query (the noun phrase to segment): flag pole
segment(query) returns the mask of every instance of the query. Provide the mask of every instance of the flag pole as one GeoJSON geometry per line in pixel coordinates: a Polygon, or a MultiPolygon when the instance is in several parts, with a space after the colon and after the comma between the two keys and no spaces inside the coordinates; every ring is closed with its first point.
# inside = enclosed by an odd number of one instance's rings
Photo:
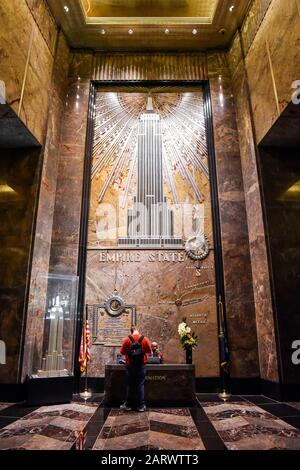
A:
{"type": "MultiPolygon", "coordinates": [[[[219,322],[219,336],[221,345],[224,349],[225,351],[225,342],[227,345],[227,340],[225,328],[224,316],[223,303],[220,295],[218,304],[219,322]]],[[[226,372],[224,366],[226,365],[230,366],[228,361],[225,362],[220,364],[221,366],[222,387],[222,391],[223,392],[219,393],[219,398],[225,401],[231,397],[230,393],[226,391],[226,372]]]]}
{"type": "MultiPolygon", "coordinates": [[[[92,394],[89,390],[88,392],[88,362],[86,362],[85,371],[85,387],[84,392],[81,392],[80,395],[83,399],[87,400],[87,399],[91,398],[92,394]]],[[[87,303],[84,315],[83,331],[85,331],[87,322],[88,309],[88,305],[87,303]]]]}

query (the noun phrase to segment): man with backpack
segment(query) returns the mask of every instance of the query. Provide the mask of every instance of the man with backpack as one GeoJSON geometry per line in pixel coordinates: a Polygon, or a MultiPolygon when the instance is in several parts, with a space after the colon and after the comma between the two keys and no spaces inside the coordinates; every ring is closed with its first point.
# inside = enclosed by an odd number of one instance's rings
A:
{"type": "Polygon", "coordinates": [[[120,408],[127,411],[130,411],[135,409],[141,412],[145,412],[144,388],[147,358],[150,353],[151,355],[151,345],[147,337],[140,334],[137,326],[131,326],[131,335],[124,339],[122,347],[120,351],[121,354],[126,356],[127,374],[127,394],[126,401],[120,408]]]}

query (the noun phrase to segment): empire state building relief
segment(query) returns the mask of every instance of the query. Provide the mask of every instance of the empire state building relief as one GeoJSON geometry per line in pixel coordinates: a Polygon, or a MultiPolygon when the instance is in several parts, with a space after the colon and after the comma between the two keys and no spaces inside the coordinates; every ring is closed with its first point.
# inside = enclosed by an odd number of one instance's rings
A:
{"type": "Polygon", "coordinates": [[[146,111],[141,115],[138,126],[137,155],[137,194],[134,198],[134,203],[133,208],[128,210],[128,220],[127,237],[119,238],[119,246],[153,247],[153,248],[182,246],[182,239],[178,237],[174,236],[174,220],[173,212],[168,206],[167,198],[164,194],[163,181],[163,167],[162,163],[163,147],[163,138],[161,126],[161,120],[159,114],[154,111],[152,97],[148,97],[146,111]]]}
{"type": "MultiPolygon", "coordinates": [[[[148,336],[157,340],[162,348],[166,362],[184,362],[185,358],[177,338],[177,325],[185,316],[197,333],[199,340],[199,358],[195,359],[197,375],[214,376],[218,374],[218,331],[217,326],[213,228],[211,204],[210,181],[203,91],[201,86],[186,87],[162,86],[149,88],[142,85],[124,85],[116,87],[99,87],[96,95],[94,136],[90,188],[85,296],[85,302],[90,305],[103,305],[115,291],[129,305],[135,306],[136,320],[141,328],[148,336]],[[207,359],[205,365],[201,359],[205,354],[207,359]]],[[[93,344],[92,354],[95,359],[89,368],[92,376],[104,375],[105,364],[116,357],[119,345],[107,334],[104,339],[93,344]]],[[[102,331],[114,331],[119,327],[123,332],[130,312],[112,320],[101,310],[92,328],[102,331]],[[106,322],[112,323],[109,330],[106,322]]]]}
{"type": "Polygon", "coordinates": [[[171,91],[167,88],[143,89],[139,88],[120,91],[98,91],[96,102],[96,115],[89,222],[89,249],[109,248],[148,249],[183,249],[187,240],[193,235],[200,233],[211,237],[209,177],[203,98],[202,90],[192,88],[187,91],[171,91]]]}

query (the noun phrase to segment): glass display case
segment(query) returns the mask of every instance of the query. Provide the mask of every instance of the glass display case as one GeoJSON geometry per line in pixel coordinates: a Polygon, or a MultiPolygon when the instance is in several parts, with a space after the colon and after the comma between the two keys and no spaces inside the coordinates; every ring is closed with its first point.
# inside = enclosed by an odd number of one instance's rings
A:
{"type": "Polygon", "coordinates": [[[74,361],[75,326],[76,322],[77,308],[78,276],[56,275],[52,274],[47,276],[44,285],[47,283],[47,293],[43,318],[40,319],[38,331],[37,331],[34,351],[33,368],[31,378],[64,377],[73,375],[74,361]]]}

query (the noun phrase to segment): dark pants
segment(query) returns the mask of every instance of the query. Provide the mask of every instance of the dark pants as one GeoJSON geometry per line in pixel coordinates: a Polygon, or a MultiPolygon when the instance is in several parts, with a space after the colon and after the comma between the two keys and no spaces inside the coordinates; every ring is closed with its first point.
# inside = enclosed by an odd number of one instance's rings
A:
{"type": "Polygon", "coordinates": [[[146,374],[146,365],[139,366],[141,365],[128,365],[127,368],[127,388],[126,405],[131,408],[139,408],[145,406],[144,391],[144,386],[146,374]]]}

